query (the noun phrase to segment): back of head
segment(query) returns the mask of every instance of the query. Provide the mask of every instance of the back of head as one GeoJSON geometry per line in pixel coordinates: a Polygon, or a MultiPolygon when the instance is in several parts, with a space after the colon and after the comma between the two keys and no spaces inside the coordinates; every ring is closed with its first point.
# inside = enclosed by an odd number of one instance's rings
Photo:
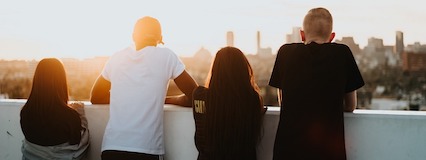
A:
{"type": "Polygon", "coordinates": [[[155,43],[153,44],[163,43],[162,40],[162,35],[161,26],[158,20],[152,17],[147,16],[140,19],[139,19],[135,25],[133,35],[133,39],[135,43],[155,43]]]}
{"type": "Polygon", "coordinates": [[[328,10],[324,8],[314,8],[309,11],[308,12],[304,19],[303,24],[303,30],[307,39],[316,39],[327,40],[329,39],[332,32],[333,26],[333,20],[332,16],[328,10]]]}
{"type": "Polygon", "coordinates": [[[253,75],[252,69],[248,61],[243,53],[239,49],[232,47],[226,47],[219,50],[216,55],[211,68],[210,78],[208,82],[207,81],[207,86],[211,89],[220,91],[234,89],[234,87],[237,92],[244,88],[251,87],[252,83],[253,75]]]}
{"type": "Polygon", "coordinates": [[[40,61],[36,68],[33,80],[33,83],[31,92],[27,102],[24,107],[31,108],[38,111],[43,112],[59,108],[67,105],[68,97],[68,90],[66,78],[66,74],[62,63],[58,59],[52,58],[47,58],[40,61]]]}

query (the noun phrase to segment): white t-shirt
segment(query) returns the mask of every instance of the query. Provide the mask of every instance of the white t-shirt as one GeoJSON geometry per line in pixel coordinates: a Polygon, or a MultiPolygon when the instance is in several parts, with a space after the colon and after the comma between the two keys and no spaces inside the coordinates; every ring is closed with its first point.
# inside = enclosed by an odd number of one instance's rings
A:
{"type": "Polygon", "coordinates": [[[104,68],[102,75],[105,79],[111,82],[110,99],[110,116],[103,139],[102,150],[117,150],[150,154],[161,155],[165,153],[164,149],[163,130],[163,108],[169,80],[177,78],[185,69],[184,65],[173,51],[169,49],[149,46],[137,51],[132,46],[114,54],[107,63],[104,68]]]}

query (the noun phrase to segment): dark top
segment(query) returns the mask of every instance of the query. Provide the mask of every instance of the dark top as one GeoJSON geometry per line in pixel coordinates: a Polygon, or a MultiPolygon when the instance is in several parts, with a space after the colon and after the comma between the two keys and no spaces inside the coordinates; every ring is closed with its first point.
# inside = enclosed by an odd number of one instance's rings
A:
{"type": "Polygon", "coordinates": [[[289,44],[284,45],[279,49],[269,84],[282,90],[282,101],[280,119],[275,141],[274,152],[274,160],[288,159],[315,159],[342,160],[346,159],[344,136],[343,101],[344,95],[363,86],[364,82],[358,68],[350,49],[346,45],[333,43],[318,44],[314,42],[307,45],[301,43],[289,44]]]}
{"type": "MultiPolygon", "coordinates": [[[[206,111],[209,106],[207,106],[207,97],[209,90],[202,86],[200,86],[194,90],[193,95],[193,114],[195,122],[195,144],[197,149],[199,153],[198,160],[212,160],[211,155],[218,155],[218,153],[213,153],[209,147],[208,143],[206,139],[206,135],[208,131],[208,129],[205,125],[206,116],[207,112],[206,111]]],[[[238,153],[232,153],[232,155],[226,155],[226,157],[222,157],[223,160],[239,159],[250,160],[256,160],[256,146],[248,147],[241,147],[241,144],[234,144],[237,146],[229,146],[235,148],[239,148],[238,153]]],[[[219,154],[222,155],[224,154],[219,154]]]]}
{"type": "Polygon", "coordinates": [[[81,137],[81,130],[83,129],[81,125],[81,120],[78,112],[71,108],[67,107],[58,109],[53,113],[42,116],[35,114],[27,108],[23,108],[20,115],[21,117],[20,123],[25,139],[32,143],[43,146],[52,146],[57,145],[68,142],[71,144],[79,144],[81,137]]]}

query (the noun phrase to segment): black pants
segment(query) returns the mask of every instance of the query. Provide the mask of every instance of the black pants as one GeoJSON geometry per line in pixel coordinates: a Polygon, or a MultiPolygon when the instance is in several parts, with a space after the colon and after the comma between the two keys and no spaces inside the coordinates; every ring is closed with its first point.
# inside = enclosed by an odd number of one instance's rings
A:
{"type": "Polygon", "coordinates": [[[102,152],[101,156],[102,160],[163,160],[161,155],[154,155],[141,153],[131,152],[124,151],[110,150],[106,150],[102,152]]]}

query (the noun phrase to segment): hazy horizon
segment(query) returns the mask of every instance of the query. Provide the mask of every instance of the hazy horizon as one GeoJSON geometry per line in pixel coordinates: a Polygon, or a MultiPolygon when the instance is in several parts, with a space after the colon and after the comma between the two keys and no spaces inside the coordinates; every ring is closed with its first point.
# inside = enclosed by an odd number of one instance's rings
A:
{"type": "Polygon", "coordinates": [[[256,54],[256,32],[261,31],[261,47],[271,47],[274,54],[285,41],[285,35],[291,33],[293,27],[301,26],[303,18],[308,10],[315,7],[324,7],[330,10],[334,19],[334,30],[337,39],[350,36],[363,48],[371,37],[383,39],[385,45],[395,45],[395,31],[402,31],[404,35],[404,45],[411,44],[415,42],[426,43],[426,20],[426,14],[419,0],[393,1],[370,1],[364,0],[349,2],[333,0],[322,2],[311,0],[302,0],[298,2],[270,0],[256,1],[228,0],[202,1],[193,0],[171,1],[153,1],[146,3],[137,0],[131,1],[127,0],[115,2],[97,0],[93,1],[58,1],[50,0],[28,1],[6,1],[0,7],[0,59],[9,60],[13,59],[38,60],[44,57],[71,58],[83,59],[99,56],[108,56],[132,44],[131,35],[134,23],[143,16],[151,16],[159,19],[162,26],[165,46],[171,49],[181,56],[186,57],[191,56],[202,47],[214,53],[226,44],[226,31],[234,31],[235,46],[248,54],[256,54]]]}

